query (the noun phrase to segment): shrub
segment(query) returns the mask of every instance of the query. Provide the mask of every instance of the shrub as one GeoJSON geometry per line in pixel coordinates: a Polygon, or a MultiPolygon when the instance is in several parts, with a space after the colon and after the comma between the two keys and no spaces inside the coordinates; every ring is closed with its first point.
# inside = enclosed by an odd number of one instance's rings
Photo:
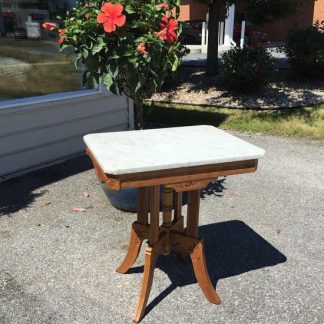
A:
{"type": "Polygon", "coordinates": [[[323,29],[324,25],[322,21],[322,24],[317,23],[312,27],[305,29],[301,29],[290,31],[284,51],[294,72],[298,75],[304,77],[314,77],[318,76],[323,77],[324,69],[324,33],[323,29]]]}
{"type": "Polygon", "coordinates": [[[270,53],[269,54],[264,46],[256,45],[254,46],[236,47],[224,53],[223,58],[225,76],[232,87],[239,89],[257,88],[266,83],[267,79],[273,71],[274,69],[273,59],[270,53]]]}
{"type": "MultiPolygon", "coordinates": [[[[84,1],[80,0],[77,5],[72,11],[67,13],[66,17],[63,21],[65,29],[59,29],[59,42],[61,49],[72,47],[76,55],[76,64],[81,63],[87,67],[83,80],[95,79],[98,83],[100,77],[106,87],[114,93],[123,93],[134,100],[135,108],[135,128],[142,128],[142,100],[161,88],[164,80],[169,74],[177,70],[180,64],[180,57],[185,54],[185,49],[178,40],[181,30],[180,25],[176,19],[179,13],[179,5],[177,0],[168,0],[164,2],[157,0],[146,1],[138,0],[112,0],[112,2],[104,2],[100,0],[84,1]]],[[[42,25],[47,30],[58,29],[56,24],[48,22],[42,25]]]]}

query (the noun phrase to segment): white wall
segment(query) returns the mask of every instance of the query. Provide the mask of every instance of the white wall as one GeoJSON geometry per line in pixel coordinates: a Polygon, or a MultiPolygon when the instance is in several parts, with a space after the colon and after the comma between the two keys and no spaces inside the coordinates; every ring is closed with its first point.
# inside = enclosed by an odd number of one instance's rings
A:
{"type": "Polygon", "coordinates": [[[115,96],[104,89],[97,90],[89,90],[31,98],[6,101],[0,102],[0,181],[37,168],[67,159],[83,152],[85,148],[82,138],[87,133],[110,131],[118,131],[131,129],[133,124],[133,109],[131,101],[126,96],[115,96]]]}

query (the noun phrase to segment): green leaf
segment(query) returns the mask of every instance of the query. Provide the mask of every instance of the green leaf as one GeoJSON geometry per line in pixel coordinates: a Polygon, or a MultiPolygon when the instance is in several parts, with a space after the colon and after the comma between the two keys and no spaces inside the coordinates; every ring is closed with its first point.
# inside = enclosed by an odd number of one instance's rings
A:
{"type": "Polygon", "coordinates": [[[92,48],[92,51],[91,49],[92,54],[96,54],[100,52],[105,46],[105,45],[104,43],[100,43],[96,45],[92,48]]]}
{"type": "Polygon", "coordinates": [[[159,77],[155,71],[151,69],[150,70],[150,71],[155,78],[159,78],[159,77]]]}
{"type": "Polygon", "coordinates": [[[109,73],[105,74],[103,77],[103,81],[105,85],[108,89],[110,89],[113,83],[113,79],[111,74],[109,73]]]}
{"type": "Polygon", "coordinates": [[[60,47],[59,51],[61,52],[65,50],[63,49],[65,49],[71,46],[72,45],[66,44],[62,44],[60,47]]]}
{"type": "Polygon", "coordinates": [[[134,52],[133,50],[128,48],[128,49],[125,50],[123,54],[123,56],[127,57],[132,55],[134,52]]]}
{"type": "Polygon", "coordinates": [[[99,37],[98,35],[97,40],[99,43],[104,43],[104,37],[100,36],[99,37]]]}
{"type": "Polygon", "coordinates": [[[83,48],[82,51],[82,55],[85,60],[88,56],[89,54],[89,53],[87,49],[85,48],[83,48]]]}
{"type": "Polygon", "coordinates": [[[130,5],[128,5],[125,7],[125,11],[129,14],[132,14],[136,12],[130,5]]]}
{"type": "Polygon", "coordinates": [[[137,82],[137,84],[135,88],[135,92],[136,94],[141,87],[141,83],[139,82],[137,82]]]}
{"type": "Polygon", "coordinates": [[[81,16],[83,16],[88,12],[88,8],[87,7],[83,7],[79,12],[80,17],[81,16]]]}
{"type": "Polygon", "coordinates": [[[175,57],[175,59],[172,65],[172,71],[175,72],[178,68],[180,64],[180,61],[178,57],[175,57]]]}
{"type": "Polygon", "coordinates": [[[119,70],[119,66],[116,64],[110,64],[110,71],[114,78],[116,78],[118,76],[119,70]]]}
{"type": "Polygon", "coordinates": [[[138,36],[135,40],[135,43],[139,43],[145,40],[145,37],[141,36],[139,38],[138,36]]]}
{"type": "Polygon", "coordinates": [[[78,69],[78,65],[80,61],[82,58],[82,54],[80,53],[78,53],[75,60],[74,65],[75,63],[75,68],[78,69]]]}
{"type": "Polygon", "coordinates": [[[131,28],[137,28],[146,27],[150,27],[150,24],[148,22],[144,21],[134,21],[131,26],[131,28]]]}

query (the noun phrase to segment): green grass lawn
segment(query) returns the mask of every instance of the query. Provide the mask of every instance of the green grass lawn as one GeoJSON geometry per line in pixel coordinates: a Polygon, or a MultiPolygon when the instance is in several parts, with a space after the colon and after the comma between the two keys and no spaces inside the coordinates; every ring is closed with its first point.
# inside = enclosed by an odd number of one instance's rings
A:
{"type": "Polygon", "coordinates": [[[288,136],[297,136],[315,139],[324,139],[324,105],[303,108],[262,111],[218,108],[211,107],[171,105],[161,104],[146,104],[144,107],[144,118],[146,122],[155,123],[171,126],[180,126],[204,124],[212,125],[225,129],[244,131],[248,131],[288,136]]]}

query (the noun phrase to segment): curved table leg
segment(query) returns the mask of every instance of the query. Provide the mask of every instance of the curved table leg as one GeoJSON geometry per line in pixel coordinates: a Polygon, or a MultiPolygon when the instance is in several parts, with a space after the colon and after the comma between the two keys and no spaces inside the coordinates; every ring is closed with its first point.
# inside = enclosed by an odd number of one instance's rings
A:
{"type": "Polygon", "coordinates": [[[208,272],[205,258],[204,247],[203,243],[199,242],[195,247],[192,252],[190,256],[192,261],[194,272],[199,285],[208,301],[214,304],[220,304],[221,302],[220,298],[216,292],[211,282],[208,272]]]}
{"type": "Polygon", "coordinates": [[[116,269],[117,272],[122,273],[126,273],[132,266],[135,262],[137,258],[140,251],[143,240],[137,233],[132,227],[130,241],[127,253],[124,260],[120,266],[116,269]]]}
{"type": "Polygon", "coordinates": [[[141,319],[143,317],[148,300],[152,285],[154,271],[158,255],[151,247],[146,247],[145,252],[145,256],[144,271],[140,295],[136,306],[134,315],[132,320],[137,324],[141,319]]]}

